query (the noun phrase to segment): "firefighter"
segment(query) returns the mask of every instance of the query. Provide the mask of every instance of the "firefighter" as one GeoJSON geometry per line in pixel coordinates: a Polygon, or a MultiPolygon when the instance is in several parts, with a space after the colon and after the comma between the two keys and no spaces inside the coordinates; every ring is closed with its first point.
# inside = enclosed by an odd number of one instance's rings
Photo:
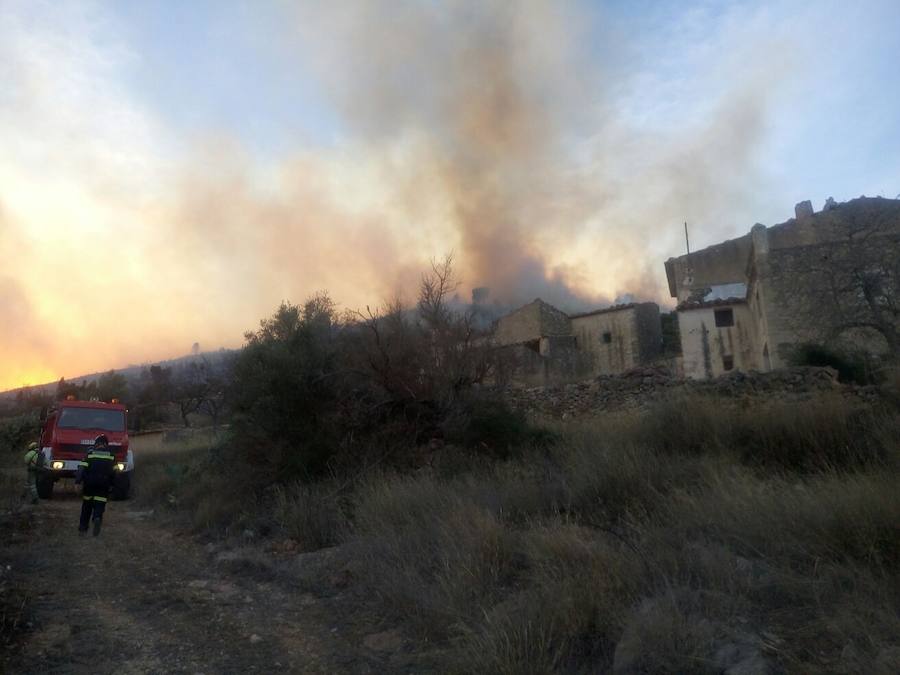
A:
{"type": "Polygon", "coordinates": [[[30,497],[32,504],[37,504],[39,500],[37,486],[38,474],[43,465],[43,455],[40,451],[39,446],[37,442],[31,442],[24,457],[27,469],[26,498],[30,497]]]}
{"type": "Polygon", "coordinates": [[[75,482],[83,484],[82,493],[83,500],[79,526],[79,532],[82,536],[86,535],[90,521],[93,520],[93,536],[99,536],[102,518],[112,485],[114,476],[115,459],[113,454],[109,451],[107,436],[102,434],[95,439],[94,444],[85,457],[79,464],[76,474],[75,482]]]}

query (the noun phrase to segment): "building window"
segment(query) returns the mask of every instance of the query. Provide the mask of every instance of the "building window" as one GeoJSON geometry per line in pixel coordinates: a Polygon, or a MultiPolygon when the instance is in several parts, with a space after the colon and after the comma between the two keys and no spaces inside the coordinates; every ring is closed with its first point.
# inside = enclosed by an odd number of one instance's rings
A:
{"type": "Polygon", "coordinates": [[[604,332],[601,339],[604,344],[610,344],[612,341],[612,337],[611,332],[604,332]]]}
{"type": "Polygon", "coordinates": [[[728,371],[732,370],[734,366],[734,360],[732,355],[723,355],[723,370],[728,371]]]}
{"type": "Polygon", "coordinates": [[[733,309],[729,308],[727,309],[718,309],[714,311],[715,323],[716,327],[729,327],[734,325],[733,309]]]}

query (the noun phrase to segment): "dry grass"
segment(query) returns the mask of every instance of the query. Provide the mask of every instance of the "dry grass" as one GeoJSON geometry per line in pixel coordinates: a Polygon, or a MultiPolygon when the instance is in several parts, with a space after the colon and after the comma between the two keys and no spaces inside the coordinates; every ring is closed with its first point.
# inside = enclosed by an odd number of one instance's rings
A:
{"type": "Polygon", "coordinates": [[[274,502],[272,509],[274,523],[283,534],[297,542],[299,551],[312,551],[337,544],[346,534],[347,522],[338,493],[337,487],[330,483],[307,485],[298,483],[287,486],[277,486],[274,490],[274,502]]]}
{"type": "Polygon", "coordinates": [[[420,635],[422,645],[439,645],[447,672],[494,673],[721,673],[734,666],[808,673],[900,673],[900,505],[897,413],[823,396],[800,402],[769,402],[738,406],[713,399],[672,400],[647,413],[606,418],[558,430],[562,440],[547,449],[524,448],[505,461],[445,455],[414,475],[379,475],[340,490],[330,481],[265,489],[258,483],[251,499],[233,482],[247,474],[202,453],[185,463],[183,453],[146,462],[142,488],[163,502],[170,493],[195,527],[227,532],[264,519],[273,532],[296,539],[304,551],[350,540],[361,557],[362,583],[384,613],[420,635]]]}
{"type": "Polygon", "coordinates": [[[227,533],[242,528],[257,510],[253,493],[245,490],[241,483],[244,473],[239,465],[226,461],[220,454],[221,448],[199,438],[170,445],[137,458],[134,482],[135,498],[148,506],[152,506],[179,518],[188,520],[191,527],[197,531],[227,533]]]}
{"type": "Polygon", "coordinates": [[[678,401],[644,417],[624,418],[566,430],[564,441],[550,452],[447,478],[437,475],[375,480],[356,495],[354,536],[367,552],[368,581],[392,611],[431,639],[454,646],[448,669],[463,672],[532,673],[565,672],[721,672],[742,660],[798,672],[895,672],[900,663],[898,603],[900,596],[900,498],[893,414],[824,397],[795,405],[772,403],[717,412],[705,402],[678,401]]]}

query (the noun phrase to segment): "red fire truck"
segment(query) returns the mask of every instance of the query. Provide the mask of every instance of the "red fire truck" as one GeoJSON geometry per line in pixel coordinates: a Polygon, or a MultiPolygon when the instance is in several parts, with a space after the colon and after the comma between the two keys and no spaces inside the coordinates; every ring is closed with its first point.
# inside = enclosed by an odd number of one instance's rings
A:
{"type": "Polygon", "coordinates": [[[84,458],[97,436],[104,434],[109,440],[109,449],[114,455],[116,472],[112,494],[113,499],[126,499],[129,495],[134,466],[133,455],[130,449],[127,431],[127,408],[114,399],[110,403],[95,400],[79,402],[70,397],[64,401],[60,401],[43,416],[40,443],[41,450],[44,457],[43,468],[37,483],[39,496],[44,499],[51,498],[54,484],[58,479],[74,477],[79,461],[84,458]]]}

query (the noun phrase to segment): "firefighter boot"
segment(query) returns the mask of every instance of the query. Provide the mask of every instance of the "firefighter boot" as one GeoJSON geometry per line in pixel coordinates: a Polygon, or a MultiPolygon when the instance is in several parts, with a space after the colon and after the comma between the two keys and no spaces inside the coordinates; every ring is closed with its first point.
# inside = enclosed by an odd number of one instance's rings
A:
{"type": "Polygon", "coordinates": [[[97,518],[93,520],[93,536],[96,537],[100,534],[101,524],[101,519],[97,518]]]}

